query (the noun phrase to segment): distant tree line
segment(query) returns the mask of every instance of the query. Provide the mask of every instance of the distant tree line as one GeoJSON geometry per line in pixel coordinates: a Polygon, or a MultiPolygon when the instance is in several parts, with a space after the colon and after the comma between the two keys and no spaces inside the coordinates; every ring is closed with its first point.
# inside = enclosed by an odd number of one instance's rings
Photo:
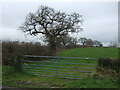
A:
{"type": "Polygon", "coordinates": [[[84,46],[91,46],[102,47],[103,45],[100,41],[96,40],[88,39],[84,37],[80,37],[82,38],[78,39],[78,43],[79,42],[84,46]]]}
{"type": "Polygon", "coordinates": [[[96,40],[88,39],[84,37],[79,38],[79,39],[72,37],[68,35],[66,36],[65,36],[58,40],[61,40],[61,44],[65,46],[67,49],[72,48],[86,47],[94,47],[92,46],[97,47],[102,47],[103,45],[100,41],[96,40]]]}

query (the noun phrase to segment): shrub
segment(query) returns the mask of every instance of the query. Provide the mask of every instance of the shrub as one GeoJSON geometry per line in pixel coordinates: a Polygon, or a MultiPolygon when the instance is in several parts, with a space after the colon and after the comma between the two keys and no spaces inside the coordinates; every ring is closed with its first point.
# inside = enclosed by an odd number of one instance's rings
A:
{"type": "Polygon", "coordinates": [[[120,70],[120,60],[119,59],[115,59],[105,58],[99,58],[98,63],[98,69],[103,68],[107,70],[108,69],[110,69],[116,71],[118,74],[120,70]]]}
{"type": "Polygon", "coordinates": [[[38,55],[43,56],[41,55],[45,56],[43,55],[49,55],[48,48],[47,46],[43,46],[39,43],[34,43],[30,42],[28,43],[24,42],[12,41],[3,41],[2,44],[2,61],[3,65],[5,65],[18,66],[20,63],[19,59],[20,61],[20,56],[23,55],[27,55],[25,54],[30,55],[38,55]]]}

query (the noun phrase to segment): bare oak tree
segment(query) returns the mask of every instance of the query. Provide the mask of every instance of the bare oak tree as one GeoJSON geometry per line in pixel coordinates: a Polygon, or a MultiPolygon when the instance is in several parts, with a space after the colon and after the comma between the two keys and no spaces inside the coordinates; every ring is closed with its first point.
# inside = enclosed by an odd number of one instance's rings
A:
{"type": "Polygon", "coordinates": [[[87,38],[83,37],[81,37],[78,41],[82,43],[82,44],[84,47],[87,42],[87,38]]]}
{"type": "Polygon", "coordinates": [[[47,6],[42,6],[42,5],[38,8],[37,12],[33,13],[29,13],[26,18],[24,23],[21,25],[19,29],[26,33],[29,33],[31,35],[36,35],[34,36],[41,34],[43,34],[46,38],[50,46],[50,51],[51,49],[52,53],[55,53],[56,49],[57,38],[61,38],[59,37],[67,35],[70,33],[68,32],[74,32],[72,33],[76,32],[76,33],[80,31],[81,30],[83,29],[81,28],[82,22],[82,16],[77,13],[67,14],[65,12],[59,11],[54,10],[54,9],[47,6]]]}
{"type": "Polygon", "coordinates": [[[86,44],[88,46],[93,46],[94,45],[94,41],[91,39],[87,39],[86,44]]]}
{"type": "Polygon", "coordinates": [[[61,37],[61,42],[67,49],[67,46],[73,46],[74,47],[77,43],[78,42],[77,38],[72,37],[68,35],[67,35],[63,37],[61,37]]]}
{"type": "Polygon", "coordinates": [[[100,47],[103,46],[102,43],[97,40],[94,40],[94,44],[96,47],[100,47]]]}

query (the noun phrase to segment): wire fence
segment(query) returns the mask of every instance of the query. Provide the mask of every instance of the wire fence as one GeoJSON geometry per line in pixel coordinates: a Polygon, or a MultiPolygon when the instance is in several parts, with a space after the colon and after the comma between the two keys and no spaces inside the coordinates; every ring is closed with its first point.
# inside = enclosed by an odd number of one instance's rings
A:
{"type": "Polygon", "coordinates": [[[56,76],[60,78],[73,79],[79,79],[86,78],[92,76],[95,72],[96,74],[96,66],[97,66],[96,62],[97,58],[89,58],[73,57],[66,57],[50,56],[41,56],[27,55],[23,55],[22,58],[22,69],[27,72],[31,73],[38,76],[51,77],[56,77],[56,76]]]}

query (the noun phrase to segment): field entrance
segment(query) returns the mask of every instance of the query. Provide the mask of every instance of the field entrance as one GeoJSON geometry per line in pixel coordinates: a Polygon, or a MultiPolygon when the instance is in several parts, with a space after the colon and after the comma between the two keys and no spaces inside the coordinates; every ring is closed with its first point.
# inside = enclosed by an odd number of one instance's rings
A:
{"type": "Polygon", "coordinates": [[[38,76],[49,77],[54,77],[70,79],[81,79],[85,78],[90,77],[94,74],[96,73],[96,68],[97,64],[96,62],[97,58],[89,58],[73,57],[66,57],[50,56],[36,56],[28,55],[24,55],[22,58],[22,69],[27,72],[31,73],[38,76]]]}

